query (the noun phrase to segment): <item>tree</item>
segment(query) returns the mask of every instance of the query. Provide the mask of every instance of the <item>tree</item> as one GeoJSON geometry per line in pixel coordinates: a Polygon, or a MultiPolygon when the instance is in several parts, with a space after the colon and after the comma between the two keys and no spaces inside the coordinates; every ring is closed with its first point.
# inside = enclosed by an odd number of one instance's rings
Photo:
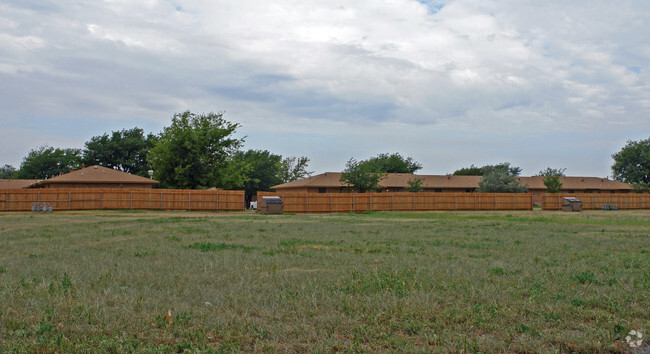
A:
{"type": "Polygon", "coordinates": [[[509,163],[504,163],[493,166],[484,169],[484,174],[478,183],[479,187],[476,192],[483,193],[526,193],[528,190],[527,186],[521,184],[516,178],[521,169],[511,167],[509,163]]]}
{"type": "Polygon", "coordinates": [[[397,153],[390,154],[386,153],[378,154],[378,155],[360,163],[370,165],[369,168],[386,173],[406,173],[411,174],[423,168],[422,165],[413,160],[411,157],[406,158],[397,153]]]}
{"type": "Polygon", "coordinates": [[[222,113],[197,114],[188,111],[175,114],[172,118],[172,124],[164,129],[160,136],[158,141],[148,154],[147,159],[154,171],[154,177],[160,181],[162,186],[176,188],[184,188],[189,189],[211,187],[226,187],[242,181],[233,181],[228,171],[232,156],[243,144],[244,138],[238,139],[232,136],[241,125],[224,120],[222,113]]]}
{"type": "Polygon", "coordinates": [[[128,130],[124,129],[120,131],[113,131],[111,135],[106,134],[92,137],[89,141],[85,143],[86,147],[83,154],[83,162],[87,165],[99,165],[129,173],[147,177],[149,168],[147,161],[147,155],[157,140],[156,136],[152,134],[145,136],[144,130],[136,127],[128,130]]]}
{"type": "Polygon", "coordinates": [[[415,193],[416,192],[421,192],[423,189],[422,184],[424,181],[424,179],[419,177],[414,177],[410,179],[407,182],[409,186],[406,191],[415,193]]]}
{"type": "Polygon", "coordinates": [[[305,178],[311,175],[314,171],[308,171],[307,168],[308,163],[310,160],[306,157],[286,157],[281,162],[280,179],[285,183],[305,178]]]}
{"type": "Polygon", "coordinates": [[[340,179],[341,182],[346,184],[355,191],[361,193],[378,189],[380,189],[379,182],[385,175],[385,173],[376,169],[374,165],[362,163],[364,162],[359,162],[353,158],[351,158],[346,162],[346,167],[342,173],[340,179]]]}
{"type": "Polygon", "coordinates": [[[470,167],[466,168],[462,168],[454,172],[453,175],[459,175],[478,176],[482,176],[483,174],[483,168],[479,167],[477,167],[472,164],[470,167]]]}
{"type": "Polygon", "coordinates": [[[547,193],[559,193],[563,185],[560,181],[560,177],[565,176],[564,172],[566,171],[566,168],[559,169],[555,169],[548,167],[544,170],[541,170],[536,176],[543,176],[544,178],[543,182],[547,188],[547,193]]]}
{"type": "Polygon", "coordinates": [[[506,162],[495,165],[486,165],[482,167],[477,167],[472,164],[469,168],[462,168],[458,170],[453,173],[455,175],[463,175],[482,176],[486,174],[486,173],[495,169],[505,170],[509,174],[513,176],[518,176],[521,172],[521,168],[515,166],[511,166],[510,162],[506,162]]]}
{"type": "Polygon", "coordinates": [[[246,202],[250,201],[253,195],[259,191],[265,191],[270,190],[270,187],[282,183],[282,156],[273,154],[266,150],[249,150],[247,151],[237,151],[234,155],[234,159],[236,163],[243,167],[245,172],[245,176],[243,186],[245,192],[246,202]]]}
{"type": "Polygon", "coordinates": [[[16,169],[11,165],[5,164],[4,166],[0,167],[0,179],[9,179],[13,178],[16,174],[16,169]]]}
{"type": "Polygon", "coordinates": [[[638,190],[650,190],[650,138],[638,141],[629,141],[619,152],[612,155],[614,162],[612,166],[613,176],[615,180],[631,184],[638,190]]]}
{"type": "Polygon", "coordinates": [[[72,169],[81,167],[81,150],[70,148],[63,149],[46,146],[42,146],[36,149],[31,150],[23,160],[20,167],[15,176],[22,179],[44,179],[54,177],[63,173],[67,173],[72,169]]]}

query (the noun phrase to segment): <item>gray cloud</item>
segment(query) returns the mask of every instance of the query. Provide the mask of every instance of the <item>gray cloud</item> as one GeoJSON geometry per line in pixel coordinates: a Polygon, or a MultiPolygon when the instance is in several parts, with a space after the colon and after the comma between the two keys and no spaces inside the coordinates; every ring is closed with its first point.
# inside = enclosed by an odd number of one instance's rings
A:
{"type": "Polygon", "coordinates": [[[650,129],[650,76],[647,64],[650,60],[650,4],[640,1],[617,3],[603,1],[577,2],[549,1],[526,4],[513,0],[498,1],[462,0],[450,1],[422,0],[335,2],[243,1],[112,1],[87,2],[63,1],[5,1],[0,6],[0,130],[24,135],[23,139],[8,139],[8,133],[0,133],[0,163],[18,163],[28,150],[42,144],[39,139],[80,144],[104,130],[143,126],[158,132],[174,113],[189,109],[200,112],[225,110],[228,119],[243,123],[242,133],[250,136],[248,145],[292,155],[309,154],[315,170],[340,170],[349,156],[391,151],[414,155],[433,173],[449,172],[460,165],[490,163],[516,158],[529,174],[550,165],[597,175],[609,174],[610,154],[620,149],[625,140],[642,138],[650,129]],[[314,140],[329,146],[327,151],[313,145],[314,140]]]}

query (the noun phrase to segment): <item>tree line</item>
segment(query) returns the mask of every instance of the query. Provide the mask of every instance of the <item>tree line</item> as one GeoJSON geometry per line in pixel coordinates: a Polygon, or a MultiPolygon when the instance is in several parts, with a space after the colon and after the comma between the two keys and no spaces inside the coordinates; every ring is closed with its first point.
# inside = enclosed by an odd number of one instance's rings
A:
{"type": "Polygon", "coordinates": [[[85,143],[84,149],[64,148],[42,146],[32,150],[23,159],[19,169],[6,165],[0,168],[0,178],[35,179],[51,178],[84,166],[99,165],[148,178],[148,171],[153,169],[153,178],[159,181],[162,188],[197,189],[215,188],[226,189],[245,189],[248,200],[257,190],[268,190],[271,186],[307,177],[312,173],[308,168],[309,159],[305,157],[283,157],[265,150],[242,150],[245,138],[237,138],[233,136],[240,125],[225,120],[222,113],[197,114],[188,111],[173,115],[171,123],[159,134],[146,133],[140,128],[125,129],[93,137],[85,143]]]}
{"type": "MultiPolygon", "coordinates": [[[[44,179],[53,177],[84,165],[100,165],[147,178],[149,170],[153,170],[153,176],[163,188],[202,189],[214,187],[224,189],[245,189],[247,201],[257,191],[268,190],[271,186],[304,178],[314,173],[308,170],[309,159],[305,157],[283,157],[265,150],[242,150],[246,138],[235,138],[234,134],[241,125],[224,120],[223,113],[197,114],[187,111],[173,115],[171,123],[159,134],[146,133],[140,128],[125,129],[93,137],[85,143],[85,149],[63,148],[42,146],[32,150],[23,159],[19,169],[6,165],[0,167],[0,179],[16,178],[21,179],[44,179]]],[[[362,192],[379,190],[381,179],[389,173],[402,173],[413,174],[422,169],[422,165],[410,157],[405,157],[398,153],[383,153],[366,160],[348,159],[340,180],[352,190],[362,192]]],[[[612,166],[613,175],[616,180],[631,184],[639,191],[650,191],[650,138],[639,141],[629,141],[618,153],[611,155],[615,162],[612,166]]],[[[527,187],[516,180],[522,169],[505,162],[497,165],[471,166],[457,170],[452,174],[481,176],[477,191],[491,193],[518,193],[527,192],[527,187]]],[[[567,169],[549,167],[536,174],[543,177],[549,192],[559,192],[562,186],[560,179],[567,169]]],[[[423,179],[414,176],[408,182],[408,191],[415,192],[422,191],[423,179]]]]}

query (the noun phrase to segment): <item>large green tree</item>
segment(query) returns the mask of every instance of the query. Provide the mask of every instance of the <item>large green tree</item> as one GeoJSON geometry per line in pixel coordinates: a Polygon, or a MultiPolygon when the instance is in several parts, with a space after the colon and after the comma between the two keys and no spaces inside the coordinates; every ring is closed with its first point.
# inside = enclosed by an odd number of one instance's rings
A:
{"type": "Polygon", "coordinates": [[[346,184],[353,190],[357,192],[362,193],[379,189],[380,187],[379,183],[381,179],[385,177],[386,173],[379,171],[376,167],[371,164],[365,164],[352,158],[346,162],[346,167],[342,173],[340,179],[341,182],[346,184]]]}
{"type": "Polygon", "coordinates": [[[423,168],[422,165],[415,161],[410,157],[407,158],[398,153],[389,154],[387,153],[383,153],[364,161],[361,161],[361,164],[368,165],[368,169],[375,170],[386,173],[407,173],[411,174],[423,168]]]}
{"type": "Polygon", "coordinates": [[[523,185],[518,181],[516,179],[521,170],[520,168],[510,166],[510,163],[504,163],[493,166],[484,167],[482,178],[479,180],[477,192],[482,193],[526,193],[528,190],[527,186],[523,185]]]}
{"type": "Polygon", "coordinates": [[[245,192],[246,202],[250,201],[253,195],[259,191],[265,191],[270,190],[270,187],[282,183],[282,156],[274,154],[266,150],[249,150],[247,151],[237,151],[234,155],[233,161],[245,169],[245,176],[243,186],[245,192]]]}
{"type": "Polygon", "coordinates": [[[499,164],[493,165],[485,165],[481,167],[474,166],[473,164],[469,167],[460,169],[455,171],[452,175],[461,175],[482,176],[491,171],[495,169],[504,170],[509,174],[513,176],[518,176],[521,172],[521,168],[515,166],[511,166],[510,162],[504,162],[499,164]]]}
{"type": "Polygon", "coordinates": [[[16,178],[27,179],[44,179],[54,177],[60,174],[69,172],[73,168],[79,168],[81,165],[81,149],[66,148],[62,149],[48,146],[42,146],[36,149],[31,150],[23,160],[20,169],[15,173],[16,178]]]}
{"type": "Polygon", "coordinates": [[[92,137],[89,141],[85,143],[85,147],[83,154],[83,162],[87,165],[99,165],[142,176],[148,176],[149,166],[147,162],[147,155],[157,140],[153,134],[145,135],[144,130],[136,127],[132,129],[124,129],[120,131],[113,131],[110,135],[106,134],[92,137]]]}
{"type": "Polygon", "coordinates": [[[171,125],[164,128],[155,146],[151,149],[147,159],[154,172],[154,177],[165,187],[194,189],[211,187],[228,188],[241,182],[232,180],[232,166],[228,166],[232,159],[233,154],[242,146],[244,139],[232,137],[240,125],[225,120],[222,113],[197,114],[187,111],[173,115],[171,125]]]}
{"type": "Polygon", "coordinates": [[[628,141],[626,145],[618,152],[612,155],[614,162],[612,166],[613,175],[616,180],[631,184],[639,190],[650,190],[650,138],[647,139],[638,141],[628,141]]]}
{"type": "Polygon", "coordinates": [[[541,170],[536,176],[544,176],[543,183],[547,188],[547,192],[552,193],[559,193],[561,189],[563,184],[561,182],[559,178],[565,176],[564,172],[566,171],[566,168],[556,169],[548,167],[544,170],[541,170]]]}
{"type": "Polygon", "coordinates": [[[286,183],[305,178],[311,175],[314,171],[308,171],[307,167],[310,160],[306,157],[295,157],[293,156],[282,159],[281,164],[280,179],[281,177],[282,182],[286,183]]]}
{"type": "Polygon", "coordinates": [[[10,179],[15,177],[17,171],[16,170],[12,165],[5,164],[4,166],[0,167],[0,179],[10,179]]]}

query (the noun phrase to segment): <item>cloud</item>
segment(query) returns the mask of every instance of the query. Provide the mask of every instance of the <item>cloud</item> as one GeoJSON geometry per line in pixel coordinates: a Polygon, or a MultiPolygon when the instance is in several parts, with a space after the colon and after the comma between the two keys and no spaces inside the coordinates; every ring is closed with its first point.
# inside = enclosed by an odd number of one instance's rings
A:
{"type": "MultiPolygon", "coordinates": [[[[243,123],[242,132],[270,145],[261,147],[287,154],[312,154],[325,161],[336,161],[310,142],[330,142],[331,155],[341,156],[338,167],[313,161],[314,169],[340,169],[353,152],[418,151],[425,142],[449,155],[442,167],[435,152],[423,154],[423,163],[449,171],[454,159],[479,164],[464,148],[480,136],[490,143],[476,143],[483,161],[500,162],[513,151],[526,152],[529,160],[540,161],[545,149],[521,149],[519,136],[536,136],[527,140],[568,148],[573,143],[568,136],[577,136],[588,145],[596,135],[609,153],[599,157],[603,162],[634,132],[649,131],[650,79],[649,3],[640,2],[615,3],[597,0],[584,4],[556,0],[526,4],[514,0],[494,1],[465,0],[332,1],[261,1],[111,0],[81,3],[69,0],[53,1],[5,1],[0,6],[0,102],[3,107],[0,129],[31,127],[21,131],[35,140],[45,133],[37,127],[45,120],[61,122],[61,141],[86,141],[101,127],[127,128],[145,125],[162,129],[173,113],[189,109],[198,112],[225,110],[227,118],[243,123]],[[269,131],[285,139],[263,138],[269,131]],[[452,147],[435,147],[436,138],[452,147]]],[[[557,165],[580,164],[583,171],[591,171],[584,159],[568,157],[548,150],[557,165]]],[[[22,157],[4,154],[0,158],[14,163],[22,157]]],[[[602,163],[592,171],[605,175],[602,163]]]]}

